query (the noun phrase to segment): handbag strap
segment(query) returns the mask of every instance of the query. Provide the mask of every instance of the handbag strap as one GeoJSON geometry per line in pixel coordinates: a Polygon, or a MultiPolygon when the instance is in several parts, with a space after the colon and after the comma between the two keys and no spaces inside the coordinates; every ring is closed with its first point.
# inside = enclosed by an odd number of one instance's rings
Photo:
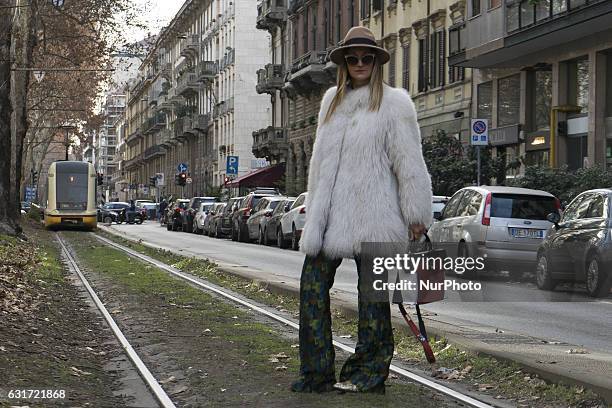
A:
{"type": "Polygon", "coordinates": [[[419,328],[419,329],[421,333],[425,338],[426,339],[428,339],[425,326],[420,310],[419,304],[415,304],[416,311],[418,320],[419,328]]]}
{"type": "MultiPolygon", "coordinates": [[[[423,348],[427,361],[432,364],[436,362],[435,356],[427,339],[419,330],[410,317],[406,311],[402,303],[398,303],[399,309],[404,319],[413,333],[414,335],[421,344],[423,348]]],[[[419,317],[419,325],[421,325],[422,319],[420,318],[420,314],[417,308],[417,312],[419,317]]]]}

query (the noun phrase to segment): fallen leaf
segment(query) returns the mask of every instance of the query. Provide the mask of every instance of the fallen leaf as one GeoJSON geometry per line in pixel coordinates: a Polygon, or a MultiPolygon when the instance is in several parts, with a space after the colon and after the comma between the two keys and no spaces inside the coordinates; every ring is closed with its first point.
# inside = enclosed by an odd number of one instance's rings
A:
{"type": "Polygon", "coordinates": [[[187,386],[183,385],[184,386],[180,386],[172,391],[171,393],[170,391],[170,395],[176,395],[186,391],[188,388],[187,386]]]}
{"type": "Polygon", "coordinates": [[[223,388],[221,388],[221,392],[224,392],[228,389],[223,388]]]}
{"type": "Polygon", "coordinates": [[[285,354],[287,353],[283,352],[281,352],[277,354],[272,356],[273,357],[275,357],[279,359],[289,359],[290,357],[285,354]]]}
{"type": "Polygon", "coordinates": [[[585,349],[570,349],[566,351],[566,353],[571,354],[589,354],[589,352],[585,349]]]}
{"type": "Polygon", "coordinates": [[[488,390],[496,388],[494,387],[496,386],[489,384],[480,384],[478,390],[480,391],[484,391],[488,390]]]}
{"type": "Polygon", "coordinates": [[[275,367],[275,370],[278,371],[283,371],[287,370],[287,366],[283,365],[281,366],[279,366],[275,367]]]}
{"type": "Polygon", "coordinates": [[[299,344],[295,344],[291,345],[291,348],[298,348],[299,346],[299,344]]]}
{"type": "Polygon", "coordinates": [[[167,379],[159,381],[159,384],[164,384],[175,381],[177,379],[173,376],[168,377],[167,379]]]}
{"type": "Polygon", "coordinates": [[[72,369],[74,373],[72,373],[78,375],[76,376],[85,375],[91,375],[91,373],[81,370],[75,367],[71,367],[71,371],[72,369]]]}

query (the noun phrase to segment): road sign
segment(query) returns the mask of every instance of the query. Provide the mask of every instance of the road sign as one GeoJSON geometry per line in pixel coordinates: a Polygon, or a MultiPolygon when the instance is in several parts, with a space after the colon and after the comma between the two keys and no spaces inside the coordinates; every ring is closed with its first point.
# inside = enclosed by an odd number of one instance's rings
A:
{"type": "Polygon", "coordinates": [[[186,179],[186,183],[189,184],[191,184],[193,181],[191,177],[187,177],[186,179]]]}
{"type": "Polygon", "coordinates": [[[177,169],[179,173],[183,173],[187,172],[188,168],[188,165],[184,163],[180,163],[177,167],[177,169]]]}
{"type": "Polygon", "coordinates": [[[227,159],[226,174],[229,175],[238,175],[239,156],[228,156],[227,159]]]}
{"type": "Polygon", "coordinates": [[[30,187],[26,187],[25,190],[25,201],[27,202],[31,202],[35,201],[36,197],[36,187],[32,186],[30,187]]]}
{"type": "Polygon", "coordinates": [[[165,178],[164,173],[156,173],[156,180],[157,178],[156,186],[165,186],[165,178]]]}
{"type": "Polygon", "coordinates": [[[488,125],[488,119],[473,119],[471,122],[471,133],[470,144],[474,146],[487,146],[489,142],[488,125]]]}

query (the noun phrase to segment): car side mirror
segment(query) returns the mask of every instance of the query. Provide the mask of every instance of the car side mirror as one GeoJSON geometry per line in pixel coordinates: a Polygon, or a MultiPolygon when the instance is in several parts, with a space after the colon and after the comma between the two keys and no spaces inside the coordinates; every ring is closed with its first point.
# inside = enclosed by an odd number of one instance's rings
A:
{"type": "Polygon", "coordinates": [[[555,228],[555,229],[559,229],[559,224],[558,224],[560,220],[560,215],[556,212],[552,212],[554,213],[549,213],[546,218],[547,218],[548,221],[554,224],[555,228]]]}
{"type": "Polygon", "coordinates": [[[441,221],[443,217],[442,216],[442,212],[440,212],[436,211],[435,213],[434,211],[433,218],[437,221],[441,221]]]}
{"type": "Polygon", "coordinates": [[[284,210],[284,212],[289,212],[290,210],[290,205],[286,204],[288,205],[285,205],[284,210]]]}

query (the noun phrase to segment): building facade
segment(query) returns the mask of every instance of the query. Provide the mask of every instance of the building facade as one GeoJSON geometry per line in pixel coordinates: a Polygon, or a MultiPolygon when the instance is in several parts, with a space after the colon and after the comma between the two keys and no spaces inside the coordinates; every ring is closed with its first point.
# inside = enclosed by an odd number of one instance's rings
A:
{"type": "Polygon", "coordinates": [[[253,125],[262,128],[267,121],[269,102],[265,96],[256,93],[257,69],[265,63],[267,46],[265,34],[256,29],[257,8],[249,0],[187,0],[167,28],[163,30],[154,46],[139,69],[139,77],[133,80],[128,92],[128,107],[126,113],[126,155],[124,164],[130,189],[130,196],[153,195],[159,192],[154,188],[148,188],[149,180],[157,174],[163,174],[162,185],[158,185],[160,195],[187,196],[213,194],[224,182],[227,156],[239,156],[239,174],[248,173],[252,168],[254,156],[251,149],[253,125]],[[174,181],[180,164],[186,165],[190,181],[184,188],[176,185],[174,181]]]}
{"type": "Polygon", "coordinates": [[[117,167],[115,159],[117,144],[116,121],[124,115],[126,103],[126,99],[125,95],[119,90],[107,93],[102,107],[101,114],[103,118],[103,122],[94,138],[93,148],[95,152],[95,161],[93,161],[97,172],[103,175],[102,196],[106,202],[110,200],[115,196],[115,185],[112,180],[117,167]]]}
{"type": "Polygon", "coordinates": [[[571,170],[598,165],[612,167],[612,2],[596,0],[542,0],[538,2],[502,0],[477,1],[469,0],[467,6],[468,19],[465,31],[466,49],[450,58],[452,65],[474,68],[472,116],[489,119],[492,128],[491,143],[495,148],[496,154],[509,160],[516,158],[522,162],[522,172],[525,165],[568,166],[571,170]]]}

